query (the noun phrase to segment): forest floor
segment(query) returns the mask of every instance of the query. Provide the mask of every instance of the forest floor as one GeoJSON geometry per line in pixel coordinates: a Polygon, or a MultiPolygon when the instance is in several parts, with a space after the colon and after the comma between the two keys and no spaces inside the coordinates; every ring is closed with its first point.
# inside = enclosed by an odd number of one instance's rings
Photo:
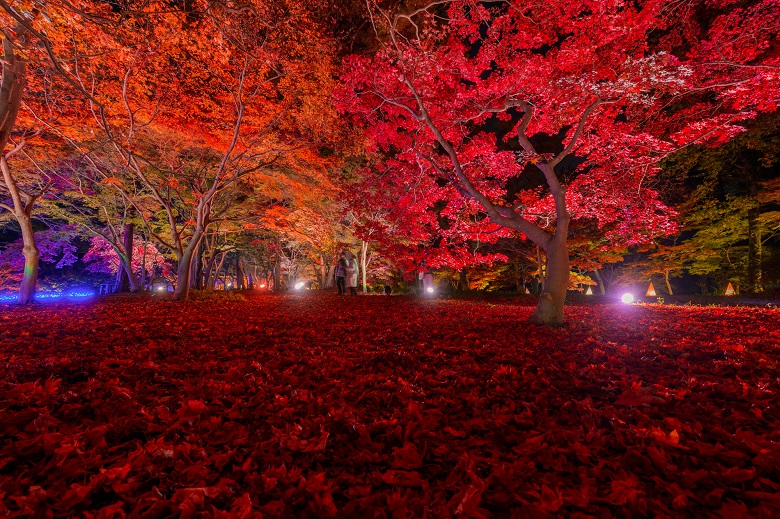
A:
{"type": "Polygon", "coordinates": [[[0,305],[0,517],[168,517],[172,516],[263,517],[630,517],[780,517],[780,309],[573,304],[567,308],[568,323],[552,330],[526,322],[533,309],[531,299],[487,298],[420,300],[404,296],[341,296],[304,292],[296,295],[261,294],[177,303],[162,298],[109,296],[78,304],[58,303],[25,308],[0,305]]]}

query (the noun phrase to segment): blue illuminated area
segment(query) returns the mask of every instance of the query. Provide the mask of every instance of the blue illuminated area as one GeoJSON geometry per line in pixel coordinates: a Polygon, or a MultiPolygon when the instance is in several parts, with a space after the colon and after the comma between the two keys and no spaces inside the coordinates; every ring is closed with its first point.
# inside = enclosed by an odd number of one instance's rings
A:
{"type": "MultiPolygon", "coordinates": [[[[63,300],[70,301],[76,301],[85,300],[93,297],[97,294],[87,289],[75,289],[67,292],[42,292],[36,293],[34,297],[36,301],[46,302],[49,301],[59,301],[63,300]]],[[[14,302],[18,300],[18,294],[8,293],[0,294],[0,302],[14,302]]]]}

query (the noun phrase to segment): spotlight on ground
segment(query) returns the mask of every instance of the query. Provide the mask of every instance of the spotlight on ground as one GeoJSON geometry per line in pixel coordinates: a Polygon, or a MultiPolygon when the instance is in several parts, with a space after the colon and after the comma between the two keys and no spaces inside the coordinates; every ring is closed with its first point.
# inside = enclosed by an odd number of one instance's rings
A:
{"type": "Polygon", "coordinates": [[[634,302],[634,298],[633,294],[629,293],[625,293],[621,298],[621,301],[625,304],[630,304],[634,302]]]}

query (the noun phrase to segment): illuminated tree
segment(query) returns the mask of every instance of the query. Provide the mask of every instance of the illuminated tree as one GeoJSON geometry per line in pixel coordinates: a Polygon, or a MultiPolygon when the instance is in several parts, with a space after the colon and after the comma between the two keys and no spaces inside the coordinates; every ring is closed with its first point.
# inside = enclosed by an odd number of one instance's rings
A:
{"type": "Polygon", "coordinates": [[[611,225],[604,236],[629,246],[647,241],[647,236],[675,230],[668,210],[648,185],[658,170],[657,162],[680,147],[697,142],[718,145],[742,130],[733,123],[752,117],[758,110],[774,110],[778,99],[777,2],[766,0],[743,10],[738,2],[721,1],[716,12],[704,3],[693,8],[665,0],[634,2],[483,2],[458,0],[433,3],[408,15],[392,16],[374,8],[381,47],[373,58],[353,56],[345,66],[341,108],[362,120],[374,145],[392,157],[377,169],[401,196],[425,199],[413,216],[421,219],[439,204],[459,219],[484,222],[485,233],[505,228],[521,232],[546,252],[545,287],[533,319],[541,323],[561,323],[570,267],[567,239],[572,218],[595,220],[599,226],[611,225]],[[575,174],[566,179],[562,173],[573,168],[575,174]],[[742,44],[734,44],[738,28],[742,44]],[[549,143],[557,135],[558,145],[549,143]]]}

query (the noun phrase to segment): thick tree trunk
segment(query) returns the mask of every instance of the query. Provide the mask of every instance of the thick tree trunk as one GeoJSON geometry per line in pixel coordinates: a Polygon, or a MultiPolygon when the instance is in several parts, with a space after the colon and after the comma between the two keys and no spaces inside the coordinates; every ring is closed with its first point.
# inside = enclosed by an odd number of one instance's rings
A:
{"type": "Polygon", "coordinates": [[[459,289],[462,290],[469,290],[468,276],[465,268],[464,268],[460,270],[459,277],[459,289]]]}
{"type": "Polygon", "coordinates": [[[546,249],[546,267],[542,293],[540,295],[538,305],[531,319],[534,323],[549,325],[563,324],[564,319],[564,306],[569,280],[570,269],[568,249],[565,237],[556,235],[549,242],[546,249]]]}
{"type": "Polygon", "coordinates": [[[118,283],[117,290],[123,292],[137,292],[139,289],[139,283],[132,269],[131,259],[120,253],[119,258],[119,264],[118,273],[122,273],[118,277],[118,283]],[[124,286],[127,288],[122,288],[124,286]]]}
{"type": "Polygon", "coordinates": [[[670,271],[666,270],[664,271],[666,286],[670,296],[674,295],[673,292],[670,282],[670,271]]]}
{"type": "Polygon", "coordinates": [[[183,252],[178,261],[176,287],[173,296],[173,301],[181,301],[186,300],[189,294],[190,288],[191,262],[195,251],[199,245],[202,237],[202,231],[196,232],[192,237],[187,248],[183,252]]]}
{"type": "Polygon", "coordinates": [[[21,229],[23,241],[23,245],[24,267],[18,302],[24,305],[29,304],[33,302],[36,289],[39,267],[39,250],[36,245],[34,238],[34,233],[32,223],[32,219],[26,215],[17,215],[17,220],[21,229]]]}
{"type": "Polygon", "coordinates": [[[134,228],[134,224],[128,223],[124,225],[122,237],[124,254],[119,254],[120,264],[117,280],[116,292],[136,292],[138,289],[138,282],[132,270],[133,238],[134,228]]]}

